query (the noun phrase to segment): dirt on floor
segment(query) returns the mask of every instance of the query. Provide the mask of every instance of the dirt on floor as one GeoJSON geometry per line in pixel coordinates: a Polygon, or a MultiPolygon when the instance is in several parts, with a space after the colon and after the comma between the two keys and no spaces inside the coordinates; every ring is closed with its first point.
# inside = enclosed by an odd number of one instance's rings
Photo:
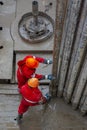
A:
{"type": "Polygon", "coordinates": [[[68,105],[64,103],[62,99],[55,98],[51,100],[48,104],[36,106],[37,107],[31,107],[27,113],[25,113],[24,117],[21,124],[19,126],[20,130],[86,130],[87,128],[87,124],[86,120],[87,120],[86,118],[81,116],[77,111],[72,110],[72,107],[70,106],[66,106],[68,105]]]}
{"type": "Polygon", "coordinates": [[[62,98],[57,98],[59,97],[53,98],[52,98],[50,102],[46,104],[42,105],[34,106],[29,108],[29,110],[24,114],[23,119],[21,124],[19,126],[17,123],[14,119],[17,115],[17,111],[20,101],[21,96],[19,96],[19,95],[16,89],[17,89],[17,86],[12,86],[8,85],[11,87],[9,87],[7,85],[7,92],[5,88],[5,93],[4,91],[4,87],[6,88],[5,86],[2,87],[0,97],[0,130],[87,130],[87,116],[83,117],[82,116],[79,112],[72,109],[71,105],[67,105],[63,100],[62,98]],[[8,92],[8,87],[9,89],[9,91],[8,92]]]}

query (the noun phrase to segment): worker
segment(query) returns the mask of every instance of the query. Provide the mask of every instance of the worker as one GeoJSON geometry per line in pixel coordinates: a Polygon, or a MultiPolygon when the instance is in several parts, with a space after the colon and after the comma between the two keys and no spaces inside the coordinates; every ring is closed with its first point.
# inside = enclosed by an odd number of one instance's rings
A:
{"type": "Polygon", "coordinates": [[[30,55],[26,56],[23,60],[18,61],[17,65],[18,64],[17,74],[18,86],[19,90],[21,87],[22,86],[26,83],[29,78],[35,77],[39,79],[39,80],[43,79],[47,79],[51,80],[53,78],[52,75],[45,75],[47,76],[40,74],[35,74],[36,69],[39,65],[39,63],[50,64],[52,64],[52,60],[46,59],[43,58],[30,55]]]}
{"type": "Polygon", "coordinates": [[[39,80],[36,78],[30,78],[27,82],[26,84],[21,87],[20,92],[22,96],[22,99],[18,109],[18,117],[16,119],[18,123],[20,123],[23,117],[23,114],[27,111],[30,106],[33,106],[46,103],[50,98],[50,97],[47,93],[44,97],[43,95],[39,88],[38,89],[39,84],[39,80]]]}

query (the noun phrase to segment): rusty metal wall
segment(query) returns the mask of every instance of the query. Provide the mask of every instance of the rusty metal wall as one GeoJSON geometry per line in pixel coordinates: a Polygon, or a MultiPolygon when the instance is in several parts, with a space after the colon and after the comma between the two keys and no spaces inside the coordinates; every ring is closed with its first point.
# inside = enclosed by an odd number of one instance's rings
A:
{"type": "Polygon", "coordinates": [[[75,109],[79,108],[83,115],[87,113],[87,0],[68,0],[66,14],[65,13],[65,18],[63,26],[62,36],[60,45],[60,49],[58,59],[58,68],[57,73],[58,71],[57,82],[57,96],[59,97],[63,97],[66,102],[71,104],[74,109],[75,109]]]}

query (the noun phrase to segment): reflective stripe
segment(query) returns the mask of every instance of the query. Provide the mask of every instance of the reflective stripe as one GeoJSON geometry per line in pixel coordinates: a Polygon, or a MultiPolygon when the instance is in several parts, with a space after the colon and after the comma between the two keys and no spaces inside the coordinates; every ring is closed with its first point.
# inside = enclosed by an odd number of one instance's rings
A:
{"type": "Polygon", "coordinates": [[[35,77],[35,73],[30,76],[33,78],[35,77]]]}
{"type": "Polygon", "coordinates": [[[34,59],[37,59],[35,58],[37,57],[33,56],[34,59]]]}
{"type": "Polygon", "coordinates": [[[24,76],[21,69],[19,67],[19,71],[20,73],[24,78],[24,76]]]}
{"type": "Polygon", "coordinates": [[[47,60],[48,65],[50,62],[50,60],[47,60]]]}
{"type": "Polygon", "coordinates": [[[19,71],[22,75],[22,72],[20,68],[19,67],[19,71]]]}
{"type": "Polygon", "coordinates": [[[27,102],[32,103],[37,103],[39,102],[34,102],[28,99],[24,98],[27,102]]]}
{"type": "Polygon", "coordinates": [[[45,75],[45,79],[48,79],[48,75],[45,75]]]}

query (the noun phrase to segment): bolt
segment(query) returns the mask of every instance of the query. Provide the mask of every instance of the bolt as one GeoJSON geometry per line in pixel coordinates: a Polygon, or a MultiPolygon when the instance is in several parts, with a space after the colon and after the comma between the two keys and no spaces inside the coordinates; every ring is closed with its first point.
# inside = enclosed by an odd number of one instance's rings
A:
{"type": "Polygon", "coordinates": [[[4,4],[1,0],[0,3],[0,5],[3,5],[4,4]]]}
{"type": "Polygon", "coordinates": [[[54,4],[51,2],[48,4],[51,6],[54,4]]]}
{"type": "Polygon", "coordinates": [[[1,45],[0,48],[1,49],[4,47],[1,45]]]}
{"type": "Polygon", "coordinates": [[[0,30],[3,30],[3,27],[0,27],[0,30]]]}

